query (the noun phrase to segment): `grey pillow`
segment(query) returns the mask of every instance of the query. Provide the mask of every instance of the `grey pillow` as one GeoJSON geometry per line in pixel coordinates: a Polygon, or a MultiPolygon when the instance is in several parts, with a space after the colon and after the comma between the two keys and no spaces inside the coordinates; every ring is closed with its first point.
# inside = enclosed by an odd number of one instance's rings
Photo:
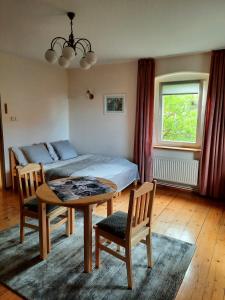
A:
{"type": "Polygon", "coordinates": [[[28,162],[22,151],[17,147],[12,147],[12,151],[14,152],[17,162],[18,160],[19,165],[20,165],[24,166],[28,164],[28,162]]]}
{"type": "Polygon", "coordinates": [[[45,145],[43,144],[37,144],[30,146],[26,146],[21,148],[25,156],[30,163],[39,163],[48,164],[53,162],[52,158],[51,158],[47,149],[45,145]]]}
{"type": "Polygon", "coordinates": [[[55,150],[57,154],[61,160],[65,160],[77,157],[78,155],[73,145],[67,140],[63,140],[63,141],[52,142],[51,144],[55,150]]]}
{"type": "Polygon", "coordinates": [[[50,144],[52,143],[46,143],[46,146],[51,157],[54,161],[58,161],[59,159],[59,158],[56,153],[52,145],[50,144]]]}

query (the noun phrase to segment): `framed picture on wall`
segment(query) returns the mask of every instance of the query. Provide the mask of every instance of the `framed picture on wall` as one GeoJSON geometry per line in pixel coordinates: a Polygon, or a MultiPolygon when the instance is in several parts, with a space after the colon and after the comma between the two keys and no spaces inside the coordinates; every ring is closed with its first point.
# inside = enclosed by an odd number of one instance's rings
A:
{"type": "Polygon", "coordinates": [[[125,112],[125,94],[111,94],[109,95],[104,95],[104,112],[105,114],[112,113],[118,113],[120,114],[125,112]]]}

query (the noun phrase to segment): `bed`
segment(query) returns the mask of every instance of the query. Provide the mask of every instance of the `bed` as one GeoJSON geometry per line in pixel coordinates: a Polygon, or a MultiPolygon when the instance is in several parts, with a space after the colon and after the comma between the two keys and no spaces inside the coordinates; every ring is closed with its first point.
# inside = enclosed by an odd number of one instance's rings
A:
{"type": "Polygon", "coordinates": [[[117,191],[120,192],[132,183],[138,180],[139,178],[138,170],[137,165],[131,162],[126,159],[118,157],[105,156],[101,155],[85,154],[87,155],[79,155],[78,157],[71,159],[67,161],[59,161],[52,164],[44,165],[45,172],[47,181],[65,177],[74,176],[87,176],[100,177],[111,180],[117,185],[118,189],[117,191]]]}
{"type": "MultiPolygon", "coordinates": [[[[60,160],[47,164],[43,164],[47,181],[65,177],[74,176],[85,176],[100,177],[111,180],[116,184],[118,188],[118,193],[124,189],[132,183],[139,180],[139,176],[138,169],[137,165],[124,158],[119,157],[115,157],[103,155],[89,154],[85,154],[83,155],[79,155],[72,159],[60,160]]],[[[19,165],[15,155],[11,148],[11,171],[13,184],[13,188],[15,185],[16,171],[16,167],[19,165]]]]}

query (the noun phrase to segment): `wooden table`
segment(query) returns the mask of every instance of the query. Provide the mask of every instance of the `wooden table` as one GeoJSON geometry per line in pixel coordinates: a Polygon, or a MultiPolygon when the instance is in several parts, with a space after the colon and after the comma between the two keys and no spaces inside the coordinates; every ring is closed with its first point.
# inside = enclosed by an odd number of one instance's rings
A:
{"type": "Polygon", "coordinates": [[[100,204],[107,201],[107,215],[111,215],[113,211],[113,205],[112,201],[113,197],[116,193],[117,187],[113,182],[102,178],[97,178],[100,182],[107,185],[112,188],[113,191],[109,193],[106,193],[93,196],[90,196],[78,199],[70,200],[64,202],[57,197],[56,195],[46,183],[38,187],[36,194],[39,201],[39,226],[40,248],[40,255],[42,259],[47,259],[47,243],[46,220],[46,204],[50,204],[74,208],[79,208],[83,210],[84,214],[84,272],[92,272],[92,215],[93,205],[100,204]]]}

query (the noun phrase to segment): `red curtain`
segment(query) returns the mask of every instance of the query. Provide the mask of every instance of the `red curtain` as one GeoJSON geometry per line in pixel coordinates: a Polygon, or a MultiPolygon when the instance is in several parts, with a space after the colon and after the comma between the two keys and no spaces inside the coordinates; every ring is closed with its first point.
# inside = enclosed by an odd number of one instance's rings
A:
{"type": "Polygon", "coordinates": [[[139,167],[140,179],[142,183],[145,181],[152,181],[152,151],[153,129],[154,102],[154,91],[155,69],[155,64],[154,59],[142,59],[138,61],[137,93],[136,118],[135,130],[134,151],[134,161],[139,167]]]}
{"type": "Polygon", "coordinates": [[[219,50],[217,51],[213,51],[212,56],[207,99],[205,121],[205,130],[200,172],[200,194],[206,196],[217,198],[221,198],[225,197],[225,50],[219,50]]]}

